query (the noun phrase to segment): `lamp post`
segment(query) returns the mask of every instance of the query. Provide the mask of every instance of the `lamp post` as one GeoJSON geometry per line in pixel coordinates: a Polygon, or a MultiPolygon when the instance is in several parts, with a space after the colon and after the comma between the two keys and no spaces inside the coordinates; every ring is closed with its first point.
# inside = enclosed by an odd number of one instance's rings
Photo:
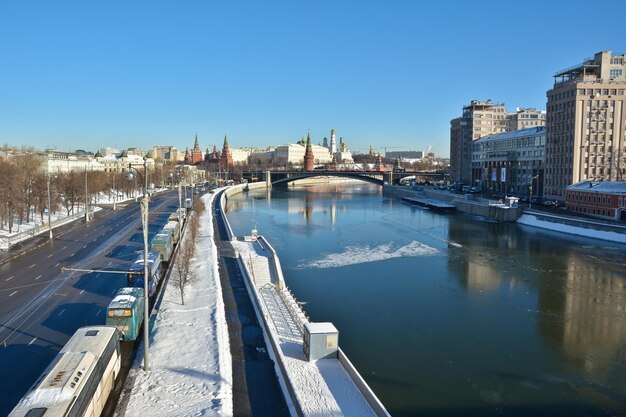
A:
{"type": "Polygon", "coordinates": [[[88,191],[87,172],[87,167],[85,167],[85,222],[88,222],[89,220],[88,200],[88,191]]]}
{"type": "Polygon", "coordinates": [[[117,172],[114,172],[113,177],[113,184],[114,194],[113,207],[113,211],[117,210],[116,209],[117,192],[116,187],[116,183],[115,185],[116,180],[116,176],[117,172]]]}
{"type": "MultiPolygon", "coordinates": [[[[150,156],[149,152],[143,159],[144,172],[142,178],[144,183],[143,198],[140,203],[144,243],[144,257],[143,255],[144,264],[144,321],[143,325],[144,329],[144,371],[149,371],[149,365],[148,351],[149,347],[149,319],[148,276],[148,211],[149,207],[148,184],[148,176],[147,161],[150,156]]],[[[135,170],[141,178],[141,173],[129,163],[129,170],[135,170]]],[[[133,173],[129,172],[127,179],[133,179],[134,177],[133,173]]]]}
{"type": "Polygon", "coordinates": [[[48,173],[47,184],[47,188],[48,208],[48,217],[49,235],[49,239],[52,240],[53,238],[53,234],[51,224],[51,193],[50,189],[51,177],[49,171],[48,173]]]}
{"type": "Polygon", "coordinates": [[[533,180],[538,178],[538,175],[534,175],[536,176],[531,177],[531,182],[529,188],[529,209],[533,208],[532,207],[532,196],[533,184],[533,180]]]}

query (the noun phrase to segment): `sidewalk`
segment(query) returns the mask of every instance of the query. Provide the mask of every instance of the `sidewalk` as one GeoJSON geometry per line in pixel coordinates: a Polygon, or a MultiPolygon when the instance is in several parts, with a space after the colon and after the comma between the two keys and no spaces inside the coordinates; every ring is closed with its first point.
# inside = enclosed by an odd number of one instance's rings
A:
{"type": "Polygon", "coordinates": [[[182,304],[174,265],[160,308],[152,314],[155,318],[150,334],[149,358],[151,370],[143,372],[143,347],[139,346],[134,365],[128,376],[125,391],[131,391],[121,399],[115,414],[119,416],[153,416],[158,417],[187,416],[229,416],[233,414],[231,358],[222,292],[217,264],[217,251],[213,240],[212,193],[203,196],[206,207],[200,222],[199,239],[191,269],[193,276],[185,290],[185,305],[182,304]]]}

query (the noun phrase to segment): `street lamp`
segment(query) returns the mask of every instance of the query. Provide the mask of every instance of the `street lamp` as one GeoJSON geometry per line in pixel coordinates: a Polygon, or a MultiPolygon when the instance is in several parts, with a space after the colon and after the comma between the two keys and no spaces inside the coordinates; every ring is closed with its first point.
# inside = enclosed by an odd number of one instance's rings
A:
{"type": "Polygon", "coordinates": [[[538,177],[540,176],[536,175],[532,177],[531,178],[531,182],[529,188],[529,209],[533,208],[532,207],[532,199],[533,181],[534,179],[538,179],[538,177]]]}
{"type": "Polygon", "coordinates": [[[88,194],[88,183],[87,170],[87,166],[85,166],[85,222],[89,222],[89,218],[88,199],[89,201],[88,194]]]}
{"type": "Polygon", "coordinates": [[[51,193],[50,189],[51,177],[49,172],[48,171],[47,186],[48,210],[48,217],[49,235],[49,239],[52,240],[53,238],[53,234],[51,224],[51,193]]]}
{"type": "Polygon", "coordinates": [[[117,210],[116,209],[117,192],[116,187],[116,183],[115,185],[116,180],[117,168],[116,170],[113,174],[113,184],[114,194],[113,207],[113,211],[117,210]]]}
{"type": "MultiPolygon", "coordinates": [[[[140,172],[129,163],[129,170],[135,170],[140,177],[142,177],[144,184],[143,197],[140,203],[143,232],[144,244],[144,322],[144,372],[149,370],[148,350],[149,346],[149,315],[148,284],[148,210],[149,206],[148,185],[148,178],[147,161],[150,156],[150,152],[144,156],[143,160],[144,172],[142,176],[140,172]]],[[[135,178],[134,173],[130,172],[125,176],[130,180],[135,178]]]]}

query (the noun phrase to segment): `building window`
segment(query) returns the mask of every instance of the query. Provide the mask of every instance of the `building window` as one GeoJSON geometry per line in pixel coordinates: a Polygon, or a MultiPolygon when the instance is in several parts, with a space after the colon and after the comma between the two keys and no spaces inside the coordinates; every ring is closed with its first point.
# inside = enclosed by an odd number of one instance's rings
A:
{"type": "Polygon", "coordinates": [[[613,79],[618,78],[622,76],[622,69],[610,69],[610,79],[613,79]]]}

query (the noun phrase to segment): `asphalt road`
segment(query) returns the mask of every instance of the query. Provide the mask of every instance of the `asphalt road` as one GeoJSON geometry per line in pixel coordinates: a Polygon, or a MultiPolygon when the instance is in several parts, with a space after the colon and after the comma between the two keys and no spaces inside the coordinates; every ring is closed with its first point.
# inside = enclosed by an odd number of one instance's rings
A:
{"type": "MultiPolygon", "coordinates": [[[[116,211],[105,209],[97,213],[92,221],[72,229],[57,237],[53,241],[36,248],[0,266],[0,384],[0,415],[8,414],[75,331],[80,326],[104,324],[107,306],[119,288],[126,285],[126,276],[121,274],[65,272],[61,271],[61,266],[90,269],[115,270],[125,270],[143,249],[143,238],[138,204],[132,201],[116,211]]],[[[178,207],[178,196],[176,192],[167,192],[155,197],[150,206],[149,240],[167,223],[168,215],[178,207]]]]}

